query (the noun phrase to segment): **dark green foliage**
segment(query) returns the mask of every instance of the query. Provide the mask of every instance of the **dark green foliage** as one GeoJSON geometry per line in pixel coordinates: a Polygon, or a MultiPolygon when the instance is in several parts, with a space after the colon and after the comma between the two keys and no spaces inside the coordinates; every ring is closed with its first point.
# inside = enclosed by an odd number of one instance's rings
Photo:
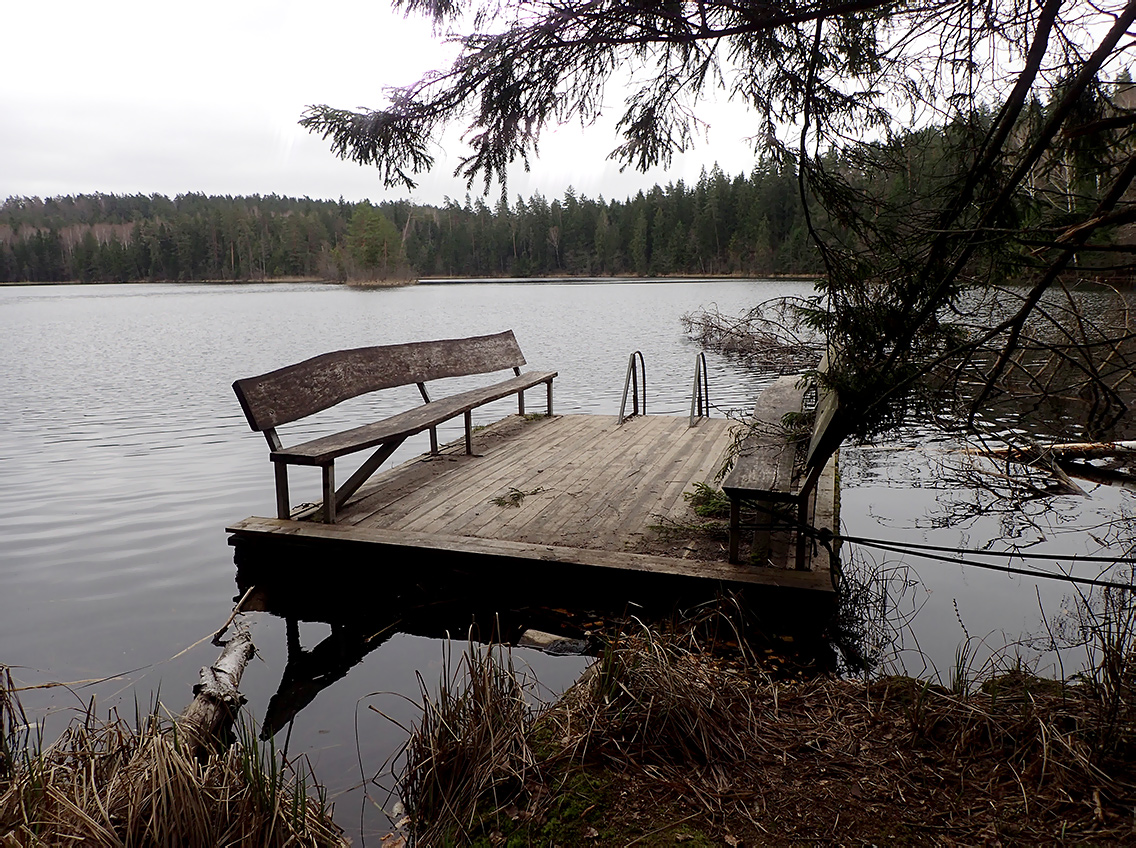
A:
{"type": "Polygon", "coordinates": [[[716,167],[689,187],[680,181],[622,201],[593,200],[568,189],[562,199],[548,200],[539,193],[511,204],[502,199],[491,209],[483,199],[447,200],[440,208],[392,201],[377,205],[276,197],[136,196],[90,195],[56,198],[9,198],[0,208],[0,282],[183,280],[251,280],[282,277],[379,278],[402,276],[493,276],[810,273],[820,268],[817,254],[800,248],[805,242],[804,222],[794,193],[795,173],[762,163],[748,176],[727,177],[716,167]]]}
{"type": "Polygon", "coordinates": [[[409,276],[403,244],[402,235],[389,217],[369,203],[364,202],[357,205],[351,215],[346,241],[347,251],[356,269],[354,276],[366,279],[386,279],[397,276],[409,276]]]}
{"type": "Polygon", "coordinates": [[[730,506],[730,500],[721,490],[713,488],[704,483],[698,482],[693,491],[683,493],[684,498],[691,506],[696,515],[705,518],[720,518],[729,516],[730,506]]]}
{"type": "Polygon", "coordinates": [[[186,280],[244,280],[286,276],[320,276],[323,251],[344,236],[352,206],[342,202],[255,196],[234,198],[187,194],[170,199],[160,195],[117,196],[96,194],[42,199],[11,197],[0,206],[0,282],[186,280]]]}

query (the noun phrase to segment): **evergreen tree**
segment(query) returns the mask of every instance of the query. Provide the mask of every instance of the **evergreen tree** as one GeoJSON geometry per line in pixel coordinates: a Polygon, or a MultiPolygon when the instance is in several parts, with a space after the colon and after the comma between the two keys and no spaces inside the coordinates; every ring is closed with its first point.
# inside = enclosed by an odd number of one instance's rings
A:
{"type": "Polygon", "coordinates": [[[390,220],[368,202],[362,202],[354,207],[347,235],[347,250],[354,264],[348,275],[352,278],[385,280],[397,276],[405,276],[407,272],[401,233],[390,220]]]}

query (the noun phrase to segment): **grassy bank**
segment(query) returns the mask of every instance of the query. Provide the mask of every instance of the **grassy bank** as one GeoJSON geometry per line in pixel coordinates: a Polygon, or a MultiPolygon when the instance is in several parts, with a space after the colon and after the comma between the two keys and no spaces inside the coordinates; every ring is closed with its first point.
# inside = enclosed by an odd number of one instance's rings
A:
{"type": "Polygon", "coordinates": [[[526,708],[523,687],[505,654],[471,650],[436,699],[424,699],[422,720],[409,742],[397,787],[407,810],[409,837],[419,845],[622,845],[991,844],[1131,844],[1136,837],[1136,721],[1129,630],[1103,647],[1091,672],[1065,683],[1035,677],[1021,668],[988,669],[980,679],[968,674],[964,663],[949,687],[899,676],[870,680],[784,678],[761,656],[705,650],[690,640],[644,630],[612,640],[599,662],[557,703],[537,711],[526,708]]]}
{"type": "Polygon", "coordinates": [[[323,791],[302,762],[285,763],[273,748],[261,746],[250,729],[239,725],[234,743],[198,758],[189,752],[174,722],[163,717],[160,705],[128,722],[115,715],[99,720],[92,708],[75,716],[59,738],[50,745],[43,745],[39,728],[28,723],[7,670],[0,670],[0,845],[191,846],[251,845],[264,846],[339,846],[348,844],[333,821],[323,791]]]}

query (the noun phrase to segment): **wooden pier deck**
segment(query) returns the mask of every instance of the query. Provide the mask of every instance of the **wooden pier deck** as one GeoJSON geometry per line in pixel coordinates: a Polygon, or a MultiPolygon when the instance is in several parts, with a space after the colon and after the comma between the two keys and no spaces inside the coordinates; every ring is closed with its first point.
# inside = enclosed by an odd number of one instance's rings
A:
{"type": "MultiPolygon", "coordinates": [[[[542,579],[585,572],[592,577],[647,575],[717,583],[729,588],[767,587],[831,595],[833,586],[826,552],[813,553],[808,570],[793,570],[788,539],[776,548],[784,552],[768,565],[729,564],[724,536],[707,532],[683,495],[700,482],[712,485],[732,442],[734,423],[726,419],[704,419],[693,428],[683,416],[641,416],[617,425],[613,416],[583,415],[524,417],[513,415],[474,433],[474,455],[465,455],[464,440],[444,447],[439,456],[423,455],[376,475],[339,512],[336,525],[321,523],[317,517],[303,520],[250,517],[227,528],[237,549],[263,542],[302,542],[309,550],[341,542],[380,558],[383,564],[450,561],[482,568],[508,564],[512,575],[529,574],[542,579]]],[[[835,505],[833,473],[822,478],[816,508],[816,519],[829,527],[835,505]]]]}

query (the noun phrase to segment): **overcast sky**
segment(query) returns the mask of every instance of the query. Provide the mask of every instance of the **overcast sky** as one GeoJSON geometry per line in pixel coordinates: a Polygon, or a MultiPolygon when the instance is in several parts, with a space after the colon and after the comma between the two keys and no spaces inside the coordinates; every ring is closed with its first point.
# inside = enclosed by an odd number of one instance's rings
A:
{"type": "MultiPolygon", "coordinates": [[[[0,200],[13,195],[38,196],[85,193],[151,193],[264,194],[378,200],[406,197],[407,192],[383,190],[376,170],[336,159],[324,141],[296,125],[306,105],[319,103],[348,108],[381,106],[383,87],[415,82],[425,71],[446,65],[454,50],[433,34],[428,22],[391,12],[386,3],[348,0],[305,2],[254,0],[199,0],[188,5],[136,0],[36,0],[13,2],[4,9],[4,72],[0,84],[0,200]]],[[[753,158],[743,140],[749,129],[741,117],[714,119],[709,141],[664,172],[622,174],[605,157],[616,142],[611,127],[563,127],[545,136],[534,172],[512,178],[508,194],[560,196],[568,185],[591,197],[621,198],[653,183],[696,179],[701,167],[718,162],[730,175],[751,169],[753,158]]],[[[423,177],[413,199],[438,204],[444,196],[464,199],[465,183],[452,177],[453,159],[445,160],[447,144],[432,174],[423,177]]]]}

